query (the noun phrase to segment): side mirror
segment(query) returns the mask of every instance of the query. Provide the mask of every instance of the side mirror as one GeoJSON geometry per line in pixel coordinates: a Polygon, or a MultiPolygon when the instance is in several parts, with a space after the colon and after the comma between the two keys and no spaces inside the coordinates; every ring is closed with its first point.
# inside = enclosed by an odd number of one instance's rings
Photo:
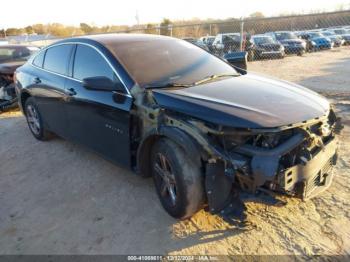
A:
{"type": "Polygon", "coordinates": [[[114,82],[110,79],[106,77],[100,76],[96,76],[98,77],[91,77],[83,79],[83,85],[86,89],[90,90],[103,91],[114,91],[125,92],[125,88],[123,86],[120,82],[114,82]]]}

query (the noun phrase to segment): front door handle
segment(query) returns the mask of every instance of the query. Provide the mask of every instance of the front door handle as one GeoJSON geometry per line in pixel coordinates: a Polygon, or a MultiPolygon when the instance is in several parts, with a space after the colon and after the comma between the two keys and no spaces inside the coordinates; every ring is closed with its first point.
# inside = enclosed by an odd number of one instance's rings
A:
{"type": "Polygon", "coordinates": [[[39,77],[35,77],[33,81],[34,84],[38,84],[41,83],[41,79],[39,77]]]}
{"type": "Polygon", "coordinates": [[[67,91],[67,95],[72,96],[76,95],[77,94],[74,88],[68,88],[67,91]]]}

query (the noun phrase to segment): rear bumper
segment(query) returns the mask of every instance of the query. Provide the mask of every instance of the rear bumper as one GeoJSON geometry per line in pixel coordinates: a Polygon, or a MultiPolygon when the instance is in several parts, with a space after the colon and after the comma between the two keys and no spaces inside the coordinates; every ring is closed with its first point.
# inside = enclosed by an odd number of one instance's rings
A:
{"type": "Polygon", "coordinates": [[[289,168],[280,173],[278,177],[278,184],[287,194],[291,194],[304,200],[312,198],[328,188],[331,184],[333,176],[332,168],[336,163],[338,142],[336,138],[334,138],[319,151],[310,161],[303,165],[300,164],[289,168]]]}

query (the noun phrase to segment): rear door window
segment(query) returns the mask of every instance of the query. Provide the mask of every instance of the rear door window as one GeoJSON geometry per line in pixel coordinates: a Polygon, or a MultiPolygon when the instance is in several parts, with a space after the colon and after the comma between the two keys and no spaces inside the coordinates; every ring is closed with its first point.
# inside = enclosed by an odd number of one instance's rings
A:
{"type": "Polygon", "coordinates": [[[62,44],[64,45],[55,46],[48,49],[47,49],[44,61],[44,69],[57,73],[64,75],[68,75],[68,66],[73,45],[67,44],[62,44]]]}

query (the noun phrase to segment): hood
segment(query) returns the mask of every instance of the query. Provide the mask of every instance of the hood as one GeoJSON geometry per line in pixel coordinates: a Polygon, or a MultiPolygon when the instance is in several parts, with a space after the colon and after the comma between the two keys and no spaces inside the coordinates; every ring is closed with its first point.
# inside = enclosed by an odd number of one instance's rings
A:
{"type": "Polygon", "coordinates": [[[13,74],[17,68],[21,66],[27,62],[25,61],[14,61],[16,62],[12,62],[2,63],[0,65],[0,73],[3,74],[13,74]]]}
{"type": "Polygon", "coordinates": [[[316,93],[301,86],[283,81],[268,78],[249,73],[241,76],[222,79],[217,81],[187,88],[177,89],[153,89],[152,91],[156,101],[161,107],[212,123],[225,126],[241,128],[270,128],[283,126],[298,123],[325,115],[329,109],[329,104],[327,100],[316,93]]]}

